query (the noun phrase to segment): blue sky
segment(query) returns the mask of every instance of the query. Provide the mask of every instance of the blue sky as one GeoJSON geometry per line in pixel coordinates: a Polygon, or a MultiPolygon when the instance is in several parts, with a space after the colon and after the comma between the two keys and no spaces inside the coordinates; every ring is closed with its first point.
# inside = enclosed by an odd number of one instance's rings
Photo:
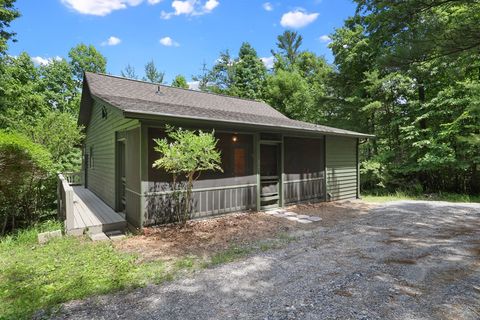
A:
{"type": "Polygon", "coordinates": [[[18,43],[10,43],[9,54],[16,55],[23,51],[28,52],[38,62],[44,63],[53,57],[66,57],[69,49],[81,42],[95,45],[107,59],[107,72],[118,75],[127,64],[134,66],[138,75],[143,75],[143,65],[153,59],[159,69],[166,72],[166,82],[170,83],[176,74],[183,74],[189,81],[192,75],[200,73],[203,60],[210,67],[215,61],[220,51],[228,49],[235,57],[242,42],[247,41],[253,45],[260,57],[268,59],[271,55],[270,50],[275,47],[276,36],[288,29],[296,30],[304,36],[303,48],[324,56],[331,62],[331,53],[327,47],[329,34],[336,28],[343,26],[343,20],[354,13],[355,7],[351,0],[264,1],[250,0],[69,0],[17,0],[16,6],[23,16],[12,23],[12,30],[17,32],[18,43]]]}

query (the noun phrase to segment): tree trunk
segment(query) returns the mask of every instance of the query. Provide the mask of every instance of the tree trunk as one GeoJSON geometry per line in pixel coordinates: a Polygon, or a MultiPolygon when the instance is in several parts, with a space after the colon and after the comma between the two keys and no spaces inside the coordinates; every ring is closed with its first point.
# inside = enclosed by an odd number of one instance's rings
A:
{"type": "MultiPolygon", "coordinates": [[[[418,88],[418,96],[420,104],[420,108],[422,108],[424,104],[425,100],[425,88],[423,84],[423,83],[420,82],[418,88]]],[[[419,123],[420,129],[426,129],[427,127],[427,119],[423,118],[422,118],[419,123]]]]}
{"type": "Polygon", "coordinates": [[[5,215],[5,217],[2,228],[0,236],[1,235],[2,237],[5,233],[8,220],[8,215],[5,215]]]}

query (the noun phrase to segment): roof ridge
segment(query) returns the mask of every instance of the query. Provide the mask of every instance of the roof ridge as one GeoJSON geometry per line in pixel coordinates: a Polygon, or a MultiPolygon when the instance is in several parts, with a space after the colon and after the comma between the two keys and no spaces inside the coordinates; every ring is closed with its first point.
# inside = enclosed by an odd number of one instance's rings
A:
{"type": "Polygon", "coordinates": [[[110,74],[103,73],[91,72],[86,71],[85,73],[89,73],[92,74],[105,76],[124,80],[138,82],[148,84],[158,85],[161,86],[176,89],[192,92],[203,94],[206,94],[218,96],[235,99],[264,104],[272,108],[270,105],[263,101],[262,101],[246,98],[234,96],[219,93],[202,91],[198,90],[184,88],[178,87],[174,87],[174,86],[151,82],[137,79],[133,79],[121,76],[110,74]]]}

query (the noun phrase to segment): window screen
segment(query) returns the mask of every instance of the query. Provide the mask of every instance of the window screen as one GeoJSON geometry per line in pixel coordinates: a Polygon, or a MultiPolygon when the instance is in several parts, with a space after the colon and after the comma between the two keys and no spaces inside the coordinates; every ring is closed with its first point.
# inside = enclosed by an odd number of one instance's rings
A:
{"type": "Polygon", "coordinates": [[[293,180],[317,177],[323,172],[324,168],[323,146],[324,140],[322,139],[301,138],[285,137],[284,140],[284,153],[285,157],[284,164],[284,168],[287,180],[293,180]]]}

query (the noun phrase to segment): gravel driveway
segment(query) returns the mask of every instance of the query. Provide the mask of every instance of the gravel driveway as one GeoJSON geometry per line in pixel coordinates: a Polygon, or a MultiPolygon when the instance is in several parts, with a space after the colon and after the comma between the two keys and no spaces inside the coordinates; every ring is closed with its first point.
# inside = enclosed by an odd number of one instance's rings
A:
{"type": "Polygon", "coordinates": [[[71,302],[63,306],[58,318],[83,319],[261,319],[480,319],[480,204],[456,204],[443,202],[399,201],[377,206],[367,214],[326,227],[320,223],[318,228],[297,235],[297,239],[284,248],[256,254],[241,261],[197,272],[189,277],[158,286],[151,286],[126,293],[120,293],[71,302]]]}

